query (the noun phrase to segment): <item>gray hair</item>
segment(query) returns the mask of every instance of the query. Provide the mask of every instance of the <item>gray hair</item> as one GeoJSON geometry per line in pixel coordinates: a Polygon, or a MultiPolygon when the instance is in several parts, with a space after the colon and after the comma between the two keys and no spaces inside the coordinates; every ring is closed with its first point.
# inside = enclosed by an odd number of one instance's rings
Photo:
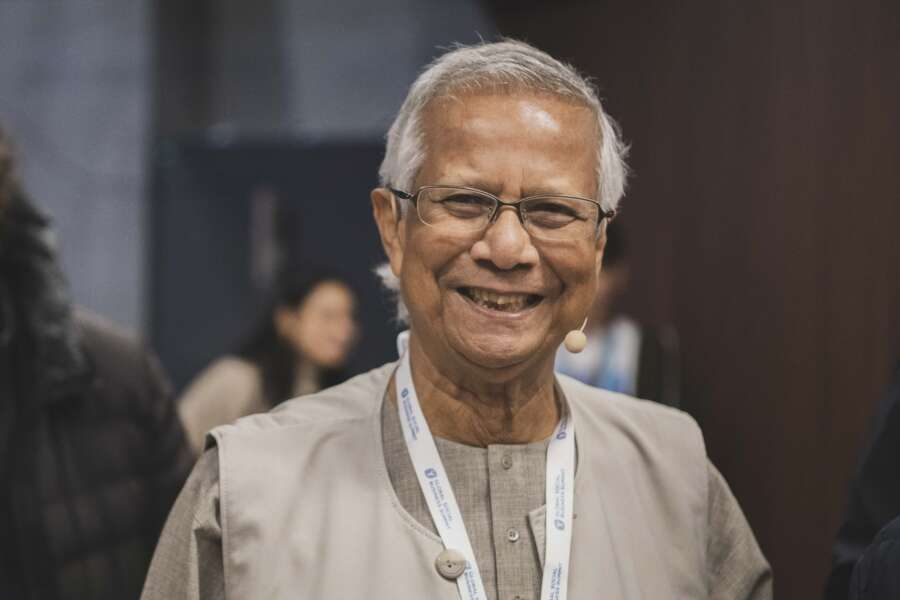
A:
{"type": "MultiPolygon", "coordinates": [[[[499,88],[509,88],[550,94],[582,103],[596,115],[598,132],[597,173],[597,199],[605,210],[615,210],[624,194],[628,171],[625,161],[628,151],[614,120],[605,113],[594,86],[574,68],[523,42],[507,39],[497,43],[482,43],[470,46],[458,45],[429,64],[412,85],[387,135],[386,153],[379,170],[380,184],[411,192],[419,170],[425,159],[426,147],[423,126],[423,115],[428,104],[435,99],[459,93],[495,90],[499,88]]],[[[397,294],[397,319],[404,323],[408,314],[400,296],[400,283],[386,263],[375,269],[385,287],[397,294]]]]}

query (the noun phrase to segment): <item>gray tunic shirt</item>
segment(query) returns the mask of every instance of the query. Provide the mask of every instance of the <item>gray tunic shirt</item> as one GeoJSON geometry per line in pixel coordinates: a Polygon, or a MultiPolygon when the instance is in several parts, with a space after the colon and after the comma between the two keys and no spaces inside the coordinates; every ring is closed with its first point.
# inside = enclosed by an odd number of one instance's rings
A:
{"type": "MultiPolygon", "coordinates": [[[[545,501],[545,465],[548,440],[524,445],[493,444],[485,448],[469,446],[439,438],[434,439],[457,499],[489,600],[504,599],[537,599],[540,595],[542,569],[540,559],[544,552],[543,523],[531,523],[543,517],[543,513],[537,514],[545,501]],[[536,543],[535,532],[541,535],[540,543],[536,543]]],[[[419,522],[437,534],[405,444],[398,415],[392,403],[385,401],[382,412],[385,457],[391,482],[403,507],[419,522]]]]}
{"type": "MultiPolygon", "coordinates": [[[[536,522],[538,509],[544,504],[544,484],[547,441],[523,445],[491,445],[486,448],[471,447],[437,438],[436,443],[462,512],[488,596],[493,600],[539,600],[543,549],[543,524],[536,522]]],[[[143,595],[144,600],[225,599],[219,504],[219,476],[217,448],[211,448],[202,456],[171,513],[152,563],[143,595]]],[[[770,570],[737,503],[720,473],[709,463],[708,571],[709,598],[719,600],[766,600],[772,598],[772,579],[770,570]]],[[[384,453],[390,480],[403,507],[423,525],[436,532],[416,478],[393,404],[385,401],[382,412],[384,453]]]]}

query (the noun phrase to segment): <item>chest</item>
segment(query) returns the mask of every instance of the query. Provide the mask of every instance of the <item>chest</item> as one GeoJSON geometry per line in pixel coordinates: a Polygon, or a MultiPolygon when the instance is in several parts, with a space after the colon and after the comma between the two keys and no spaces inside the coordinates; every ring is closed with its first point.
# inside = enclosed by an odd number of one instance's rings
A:
{"type": "MultiPolygon", "coordinates": [[[[436,535],[402,503],[385,466],[383,453],[363,444],[365,432],[342,432],[345,442],[312,452],[301,451],[294,462],[242,464],[247,454],[220,444],[220,456],[223,465],[222,494],[223,547],[226,569],[226,583],[231,597],[302,598],[328,598],[457,599],[456,583],[440,575],[434,561],[444,549],[436,535]]],[[[703,598],[705,594],[701,548],[692,532],[696,527],[687,508],[674,506],[668,511],[651,499],[663,497],[644,478],[628,476],[628,465],[618,461],[597,461],[591,452],[582,452],[576,489],[569,590],[571,598],[703,598]]],[[[511,526],[490,519],[485,534],[495,549],[512,546],[534,553],[544,543],[542,532],[528,521],[543,523],[543,508],[530,512],[523,507],[522,526],[534,534],[534,546],[530,549],[523,538],[512,544],[506,537],[511,526]]],[[[501,570],[502,553],[496,555],[495,572],[501,570]]],[[[503,577],[518,575],[504,571],[503,577]]]]}

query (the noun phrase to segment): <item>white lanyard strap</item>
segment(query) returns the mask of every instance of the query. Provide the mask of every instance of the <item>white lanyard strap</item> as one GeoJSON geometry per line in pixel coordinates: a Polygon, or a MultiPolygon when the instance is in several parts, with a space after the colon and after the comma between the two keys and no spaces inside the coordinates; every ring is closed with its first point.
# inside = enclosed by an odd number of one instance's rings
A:
{"type": "Polygon", "coordinates": [[[428,425],[422,412],[412,380],[409,355],[407,350],[408,332],[402,332],[398,338],[398,349],[402,355],[396,376],[397,403],[405,441],[423,494],[425,498],[431,515],[445,548],[460,551],[467,561],[467,567],[457,581],[460,597],[465,600],[487,600],[472,547],[454,494],[428,425]]]}
{"type": "MultiPolygon", "coordinates": [[[[408,348],[408,331],[397,336],[398,351],[401,357],[396,375],[397,405],[403,433],[416,475],[431,515],[445,548],[460,551],[467,561],[467,568],[457,580],[459,595],[462,600],[483,600],[487,598],[469,538],[449,480],[420,406],[412,378],[408,348]]],[[[569,413],[561,418],[548,447],[546,473],[546,544],[541,596],[541,600],[566,600],[567,590],[573,509],[575,452],[574,424],[569,413]]]]}
{"type": "Polygon", "coordinates": [[[573,522],[575,458],[574,427],[570,412],[566,412],[561,418],[548,447],[546,463],[546,500],[545,531],[546,541],[544,566],[542,578],[541,600],[565,600],[567,596],[572,528],[573,522]]]}

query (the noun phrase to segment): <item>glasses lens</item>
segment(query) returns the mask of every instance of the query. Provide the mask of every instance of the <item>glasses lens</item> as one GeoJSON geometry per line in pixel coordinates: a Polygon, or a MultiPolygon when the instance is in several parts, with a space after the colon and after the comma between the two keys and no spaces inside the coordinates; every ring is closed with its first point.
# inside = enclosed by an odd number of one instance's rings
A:
{"type": "Polygon", "coordinates": [[[548,239],[571,239],[586,238],[595,235],[600,216],[599,206],[595,203],[585,199],[547,196],[528,199],[521,207],[523,212],[526,225],[533,236],[548,239]]]}
{"type": "Polygon", "coordinates": [[[447,231],[473,231],[478,230],[486,226],[494,209],[495,201],[491,197],[472,190],[462,188],[444,187],[423,188],[420,192],[417,204],[420,219],[427,224],[447,231]]]}

